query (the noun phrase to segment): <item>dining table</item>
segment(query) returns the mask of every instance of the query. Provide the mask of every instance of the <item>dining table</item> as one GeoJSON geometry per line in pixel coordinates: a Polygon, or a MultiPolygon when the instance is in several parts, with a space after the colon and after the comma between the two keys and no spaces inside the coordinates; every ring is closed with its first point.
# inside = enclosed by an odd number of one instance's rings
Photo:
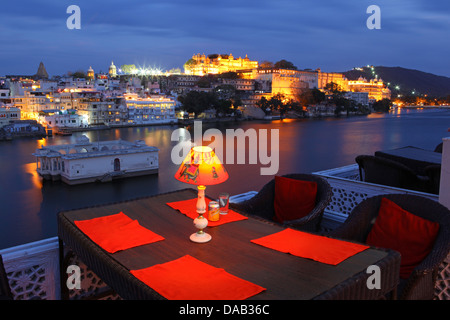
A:
{"type": "MultiPolygon", "coordinates": [[[[371,247],[364,244],[350,242],[321,235],[288,228],[280,224],[230,209],[227,215],[222,215],[219,221],[209,221],[205,231],[213,237],[208,243],[195,243],[188,236],[197,231],[192,220],[197,215],[195,207],[197,196],[197,189],[188,188],[170,192],[113,203],[59,212],[57,216],[60,259],[62,297],[68,297],[67,277],[67,262],[64,256],[70,250],[91,270],[123,299],[132,300],[340,300],[381,299],[387,297],[395,299],[399,281],[400,253],[389,249],[371,247]]],[[[216,200],[206,196],[208,201],[216,200]]]]}
{"type": "Polygon", "coordinates": [[[436,165],[441,165],[442,158],[442,154],[438,152],[433,151],[412,146],[407,146],[405,147],[377,151],[373,154],[378,157],[382,157],[388,159],[396,161],[405,165],[411,169],[419,175],[426,176],[425,168],[429,166],[436,165]]]}

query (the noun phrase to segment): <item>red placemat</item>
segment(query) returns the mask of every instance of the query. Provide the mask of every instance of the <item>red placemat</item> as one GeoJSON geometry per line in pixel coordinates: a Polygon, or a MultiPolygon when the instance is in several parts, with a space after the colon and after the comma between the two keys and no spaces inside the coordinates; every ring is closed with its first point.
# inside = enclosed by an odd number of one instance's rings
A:
{"type": "Polygon", "coordinates": [[[365,250],[370,247],[368,246],[353,243],[311,234],[291,229],[285,229],[283,231],[250,241],[251,242],[282,252],[291,254],[299,257],[306,258],[328,264],[335,265],[360,252],[365,250]]]}
{"type": "Polygon", "coordinates": [[[130,218],[122,212],[120,213],[102,217],[87,220],[75,221],[74,222],[80,230],[101,247],[110,253],[114,253],[118,251],[158,241],[165,239],[163,237],[141,226],[138,221],[130,218]]]}
{"type": "MultiPolygon", "coordinates": [[[[167,205],[193,219],[197,218],[198,214],[196,210],[197,198],[186,200],[180,201],[167,203],[167,205]]],[[[217,221],[208,221],[208,227],[216,226],[235,221],[246,220],[248,218],[230,209],[229,208],[228,214],[224,215],[220,215],[220,219],[217,221]]],[[[205,198],[207,208],[211,200],[207,198],[205,198]]],[[[207,211],[203,216],[206,218],[208,217],[207,211]]]]}
{"type": "Polygon", "coordinates": [[[244,300],[265,290],[264,288],[230,274],[221,268],[217,268],[196,259],[188,255],[186,255],[178,259],[166,263],[160,264],[143,269],[130,271],[134,276],[152,288],[164,297],[170,300],[244,300]]]}

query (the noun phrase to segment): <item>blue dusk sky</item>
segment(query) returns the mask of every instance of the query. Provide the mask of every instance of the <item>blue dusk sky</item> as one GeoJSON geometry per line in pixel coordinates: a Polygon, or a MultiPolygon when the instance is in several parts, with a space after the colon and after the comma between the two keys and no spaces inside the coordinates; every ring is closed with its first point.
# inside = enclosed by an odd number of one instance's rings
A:
{"type": "Polygon", "coordinates": [[[400,66],[450,77],[450,1],[408,0],[230,0],[223,1],[183,0],[69,0],[23,0],[19,1],[3,1],[0,13],[0,75],[13,74],[30,75],[36,73],[39,63],[43,61],[50,76],[64,74],[69,71],[86,70],[91,66],[97,71],[106,72],[112,60],[117,67],[123,64],[134,64],[138,66],[152,66],[167,70],[181,66],[195,53],[214,54],[232,54],[236,57],[248,55],[251,60],[275,62],[284,59],[293,62],[299,69],[318,68],[328,72],[339,72],[366,65],[400,66]],[[69,30],[66,25],[67,18],[71,15],[65,12],[70,5],[78,5],[81,10],[81,29],[69,30]],[[381,10],[381,29],[369,30],[365,24],[370,15],[366,11],[370,5],[378,5],[381,10]]]}

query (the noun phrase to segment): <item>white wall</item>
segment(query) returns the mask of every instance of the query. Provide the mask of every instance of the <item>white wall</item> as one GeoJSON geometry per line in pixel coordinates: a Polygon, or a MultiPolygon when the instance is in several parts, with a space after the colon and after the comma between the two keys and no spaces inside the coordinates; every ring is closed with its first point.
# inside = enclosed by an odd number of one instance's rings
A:
{"type": "Polygon", "coordinates": [[[450,138],[443,138],[443,146],[442,161],[441,172],[440,187],[439,202],[449,208],[450,208],[450,138]]]}

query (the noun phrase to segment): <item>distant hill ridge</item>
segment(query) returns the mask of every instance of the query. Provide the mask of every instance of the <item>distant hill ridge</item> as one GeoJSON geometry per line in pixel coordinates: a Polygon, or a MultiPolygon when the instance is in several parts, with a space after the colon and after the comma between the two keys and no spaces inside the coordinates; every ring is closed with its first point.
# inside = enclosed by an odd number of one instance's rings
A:
{"type": "Polygon", "coordinates": [[[375,74],[384,81],[385,84],[390,83],[389,86],[393,94],[397,92],[404,95],[412,95],[413,90],[415,95],[427,95],[431,97],[444,97],[450,95],[450,78],[412,69],[397,67],[374,66],[373,74],[371,67],[365,67],[360,70],[356,69],[344,72],[341,72],[350,80],[356,80],[361,76],[367,79],[367,80],[375,78],[375,74]],[[398,85],[400,89],[395,89],[398,85]]]}

